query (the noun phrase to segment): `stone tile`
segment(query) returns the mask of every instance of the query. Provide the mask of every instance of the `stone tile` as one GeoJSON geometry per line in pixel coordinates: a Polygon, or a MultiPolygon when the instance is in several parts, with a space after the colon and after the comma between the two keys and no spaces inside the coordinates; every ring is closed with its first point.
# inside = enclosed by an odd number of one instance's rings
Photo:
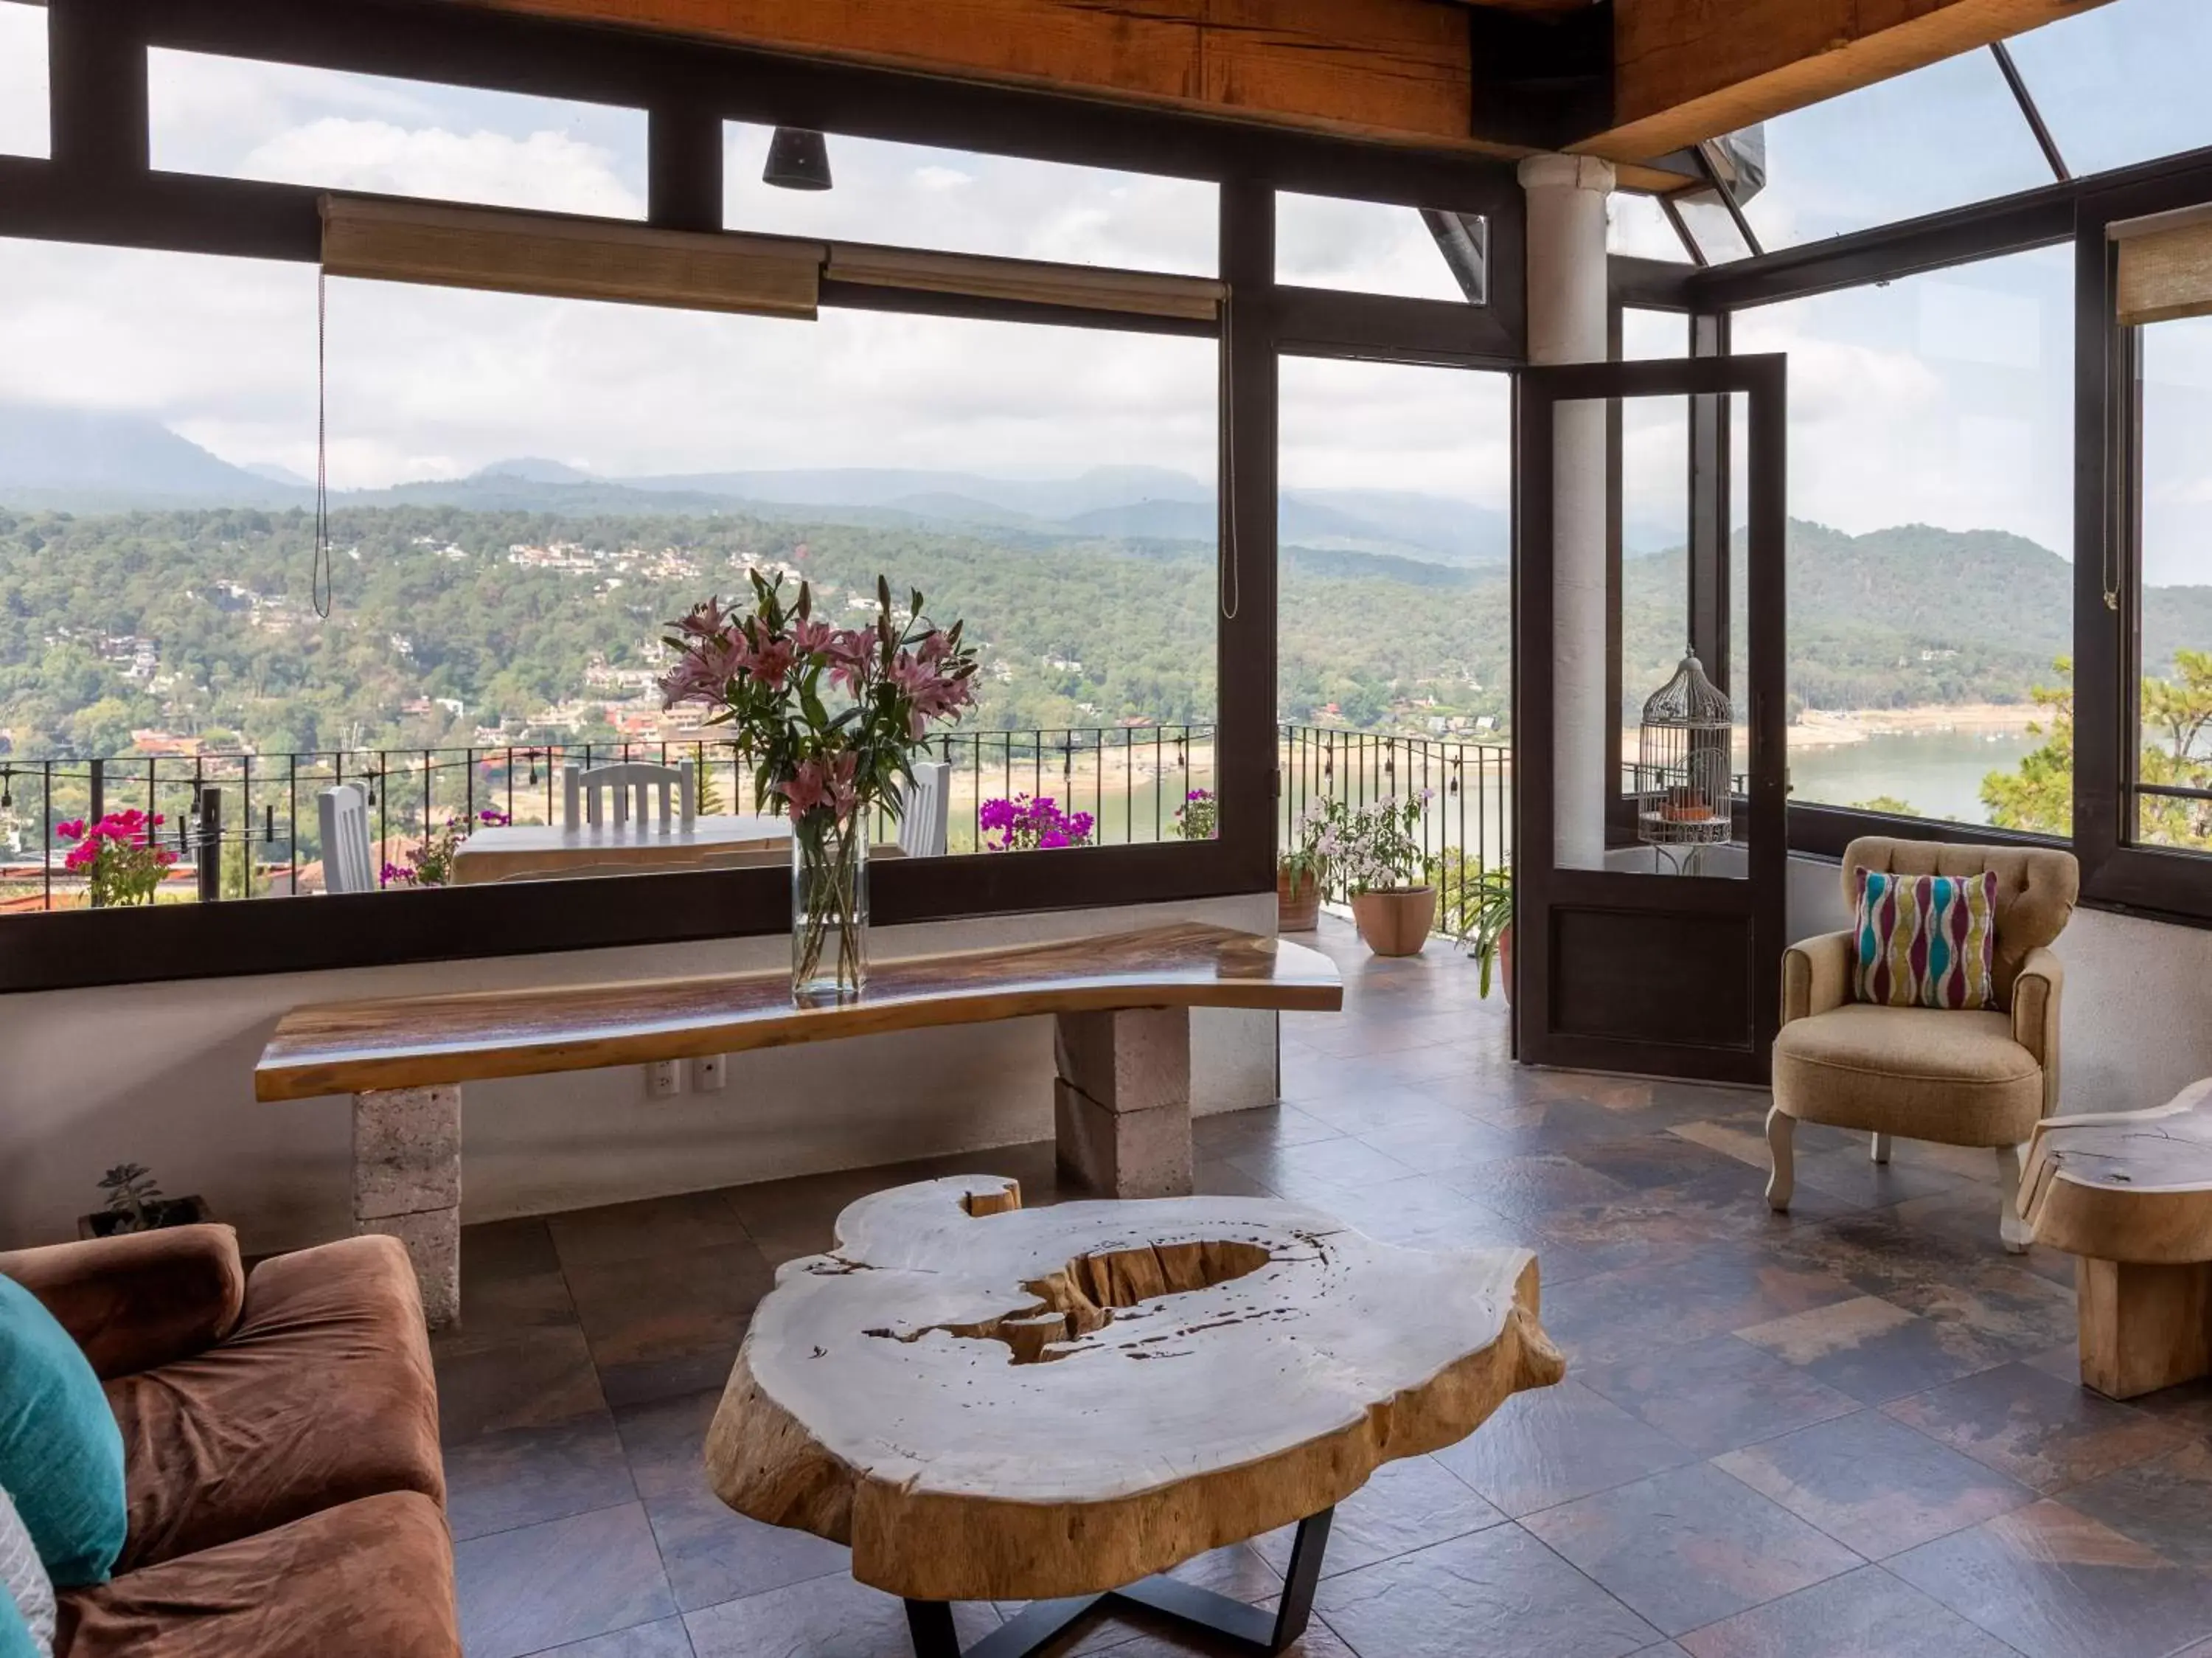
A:
{"type": "Polygon", "coordinates": [[[568,1325],[478,1332],[463,1328],[440,1332],[431,1341],[438,1390],[442,1442],[453,1445],[501,1429],[545,1426],[603,1411],[605,1405],[585,1336],[579,1327],[568,1325]]]}
{"type": "MultiPolygon", "coordinates": [[[[1125,1637],[1108,1648],[1092,1649],[1085,1643],[1055,1658],[1077,1658],[1093,1650],[1110,1650],[1119,1658],[1219,1658],[1226,1649],[1223,1643],[1196,1631],[1180,1631],[1164,1623],[1157,1632],[1135,1632],[1127,1624],[1103,1625],[1099,1633],[1111,1632],[1125,1637]]],[[[1360,1658],[1325,1622],[1316,1617],[1310,1622],[1306,1633],[1283,1650],[1282,1658],[1360,1658]]]]}
{"type": "Polygon", "coordinates": [[[1361,1086],[1294,1096],[1285,1094],[1304,1115],[1341,1135],[1361,1136],[1377,1131],[1426,1125],[1448,1126],[1455,1123],[1474,1129],[1472,1119],[1405,1084],[1374,1080],[1361,1086]]]}
{"type": "Polygon", "coordinates": [[[1511,1155],[1516,1149],[1510,1137],[1468,1113],[1427,1100],[1424,1095],[1422,1108],[1358,1131],[1361,1140],[1431,1175],[1511,1155]]]}
{"type": "Polygon", "coordinates": [[[1885,1411],[1899,1421],[2047,1495],[2177,1449],[2187,1438],[2179,1428],[2022,1364],[2009,1364],[1888,1405],[1885,1411]]]}
{"type": "Polygon", "coordinates": [[[1678,1137],[1722,1154],[1748,1167],[1763,1171],[1769,1168],[1771,1159],[1770,1148],[1759,1125],[1710,1119],[1702,1119],[1673,1125],[1666,1131],[1678,1137]]]}
{"type": "Polygon", "coordinates": [[[743,1244],[748,1238],[727,1191],[710,1191],[565,1212],[548,1217],[547,1227],[562,1266],[568,1268],[592,1266],[657,1255],[687,1253],[715,1245],[743,1244]]]}
{"type": "Polygon", "coordinates": [[[1326,1580],[1317,1588],[1316,1607],[1328,1624],[1365,1658],[1462,1658],[1478,1653],[1544,1655],[1544,1658],[1621,1658],[1650,1647],[1662,1634],[1517,1526],[1499,1526],[1326,1580]]]}
{"type": "Polygon", "coordinates": [[[1446,1173],[1445,1179],[1463,1195],[1498,1211],[1540,1223],[1562,1211],[1589,1204],[1608,1205],[1628,1198],[1630,1188],[1562,1154],[1513,1155],[1446,1173]]]}
{"type": "Polygon", "coordinates": [[[634,1503],[461,1541],[455,1545],[455,1561],[463,1643],[466,1658],[514,1658],[668,1617],[676,1611],[642,1508],[634,1503]]]}
{"type": "Polygon", "coordinates": [[[460,1539],[629,1503],[636,1496],[622,1442],[605,1411],[547,1426],[496,1429],[444,1448],[442,1458],[447,1488],[447,1517],[453,1538],[460,1539]]]}
{"type": "Polygon", "coordinates": [[[1435,1454],[1436,1460],[1508,1516],[1523,1515],[1695,1460],[1695,1454],[1571,1379],[1550,1387],[1516,1393],[1469,1438],[1435,1454]]]}
{"type": "Polygon", "coordinates": [[[1230,1163],[1291,1201],[1306,1202],[1325,1210],[1331,1193],[1401,1179],[1419,1172],[1408,1164],[1347,1137],[1291,1146],[1256,1149],[1230,1156],[1230,1163]]]}
{"type": "Polygon", "coordinates": [[[1880,1568],[1868,1565],[1684,1636],[1680,1647],[1693,1658],[2012,1658],[2012,1649],[1880,1568]]]}
{"type": "Polygon", "coordinates": [[[693,1650],[681,1618],[669,1618],[546,1650],[537,1658],[693,1658],[693,1650]]]}
{"type": "Polygon", "coordinates": [[[1764,1193],[1765,1176],[1761,1170],[1724,1150],[1702,1144],[1669,1131],[1595,1143],[1574,1153],[1577,1162],[1631,1188],[1646,1191],[1681,1186],[1711,1176],[1722,1176],[1733,1189],[1753,1194],[1764,1193]]]}
{"type": "Polygon", "coordinates": [[[1279,1102],[1267,1106],[1200,1116],[1193,1120],[1194,1147],[1200,1155],[1226,1155],[1236,1151],[1272,1145],[1292,1145],[1334,1137],[1340,1131],[1291,1104],[1279,1102]]]}
{"type": "Polygon", "coordinates": [[[2212,1580],[2168,1561],[2156,1552],[2051,1498],[1909,1551],[1887,1563],[1890,1570],[2032,1658],[2155,1658],[2212,1634],[2212,1580]]]}
{"type": "MultiPolygon", "coordinates": [[[[1960,1177],[1942,1168],[1899,1161],[1894,1155],[1887,1164],[1875,1164],[1863,1136],[1859,1143],[1847,1148],[1808,1154],[1801,1149],[1794,1162],[1796,1181],[1845,1198],[1868,1209],[1887,1208],[1929,1195],[1954,1192],[1960,1188],[1960,1177]]],[[[1806,1125],[1799,1125],[1801,1143],[1806,1125]]]]}
{"type": "Polygon", "coordinates": [[[1200,1157],[1194,1161],[1194,1194],[1260,1198],[1276,1196],[1267,1186],[1223,1159],[1200,1157]]]}
{"type": "Polygon", "coordinates": [[[678,1607],[688,1612],[823,1576],[849,1572],[849,1550],[806,1533],[764,1524],[732,1511],[714,1494],[707,1480],[703,1454],[705,1436],[720,1398],[719,1391],[697,1393],[619,1411],[616,1423],[678,1607]]]}
{"type": "Polygon", "coordinates": [[[749,1241],[568,1268],[567,1277],[593,1358],[602,1368],[723,1350],[734,1341],[759,1300],[771,1286],[773,1273],[759,1250],[749,1241]]]}
{"type": "MultiPolygon", "coordinates": [[[[696,1658],[904,1658],[912,1652],[902,1603],[896,1598],[854,1582],[850,1577],[832,1575],[687,1613],[685,1622],[696,1658]]],[[[955,1607],[956,1628],[963,1646],[974,1643],[999,1624],[997,1611],[985,1603],[962,1603],[955,1607]]]]}
{"type": "Polygon", "coordinates": [[[603,1365],[599,1369],[600,1384],[608,1407],[617,1410],[695,1394],[705,1390],[719,1390],[726,1384],[743,1336],[743,1324],[728,1339],[697,1351],[663,1358],[603,1365]]]}
{"type": "Polygon", "coordinates": [[[464,1226],[460,1234],[460,1256],[465,1273],[477,1277],[528,1278],[560,1271],[560,1264],[546,1218],[535,1216],[464,1226]]]}
{"type": "Polygon", "coordinates": [[[1809,1371],[1815,1378],[1866,1403],[1878,1404],[2002,1363],[2008,1355],[1966,1328],[1922,1319],[1882,1299],[1863,1296],[1737,1331],[1742,1338],[1809,1371]]]}
{"type": "Polygon", "coordinates": [[[1869,1410],[1752,1445],[1717,1457],[1716,1466],[1871,1559],[1887,1557],[2027,1505],[2036,1499],[2032,1490],[1869,1410]]]}
{"type": "Polygon", "coordinates": [[[895,1182],[881,1168],[842,1171],[754,1184],[731,1189],[728,1198],[746,1233],[764,1249],[770,1241],[805,1240],[806,1247],[799,1253],[819,1253],[833,1246],[835,1219],[850,1203],[895,1182]]]}
{"type": "Polygon", "coordinates": [[[2067,1506],[2159,1552],[2169,1559],[2199,1570],[2212,1571],[2212,1448],[2192,1440],[2169,1454],[2123,1469],[2067,1490],[2063,1499],[2067,1506]]]}
{"type": "Polygon", "coordinates": [[[1367,1236],[1394,1244],[1440,1249],[1496,1247],[1515,1233],[1515,1223],[1465,1197],[1431,1174],[1410,1174],[1402,1178],[1333,1194],[1327,1205],[1331,1214],[1367,1236]]]}
{"type": "Polygon", "coordinates": [[[1679,1261],[1618,1270],[1577,1281],[1545,1303],[1545,1326],[1578,1363],[1605,1364],[1627,1359],[1657,1347],[1692,1341],[1853,1298],[1852,1286],[1829,1272],[1710,1247],[1679,1261]]]}
{"type": "Polygon", "coordinates": [[[1693,1451],[1710,1455],[1856,1411],[1858,1402],[1761,1349],[1726,1334],[1667,1348],[1662,1351],[1575,1372],[1580,1382],[1693,1451]]]}
{"type": "MultiPolygon", "coordinates": [[[[1419,1456],[1383,1464],[1360,1490],[1336,1506],[1323,1565],[1324,1575],[1334,1576],[1503,1522],[1504,1516],[1431,1457],[1419,1456]]],[[[1287,1573],[1296,1528],[1287,1527],[1255,1539],[1254,1545],[1276,1574],[1287,1573]]]]}
{"type": "Polygon", "coordinates": [[[1784,1509],[1756,1496],[1712,1466],[1700,1464],[1680,1468],[1528,1516],[1525,1527],[1663,1633],[1677,1637],[1862,1564],[1859,1556],[1784,1509]]]}

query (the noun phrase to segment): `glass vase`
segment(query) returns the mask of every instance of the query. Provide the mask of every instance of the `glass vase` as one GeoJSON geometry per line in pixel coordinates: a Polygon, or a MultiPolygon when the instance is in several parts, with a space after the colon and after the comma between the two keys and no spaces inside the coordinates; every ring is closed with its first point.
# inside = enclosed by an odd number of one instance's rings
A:
{"type": "Polygon", "coordinates": [[[868,910],[866,814],[856,810],[838,822],[825,811],[809,814],[793,824],[792,992],[794,1003],[801,1007],[852,1001],[860,996],[866,978],[868,910]]]}

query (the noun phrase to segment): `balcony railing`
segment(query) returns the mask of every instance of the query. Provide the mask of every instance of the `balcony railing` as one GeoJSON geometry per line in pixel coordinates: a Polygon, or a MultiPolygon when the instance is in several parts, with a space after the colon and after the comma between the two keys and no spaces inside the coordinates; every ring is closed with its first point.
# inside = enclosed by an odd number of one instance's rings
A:
{"type": "MultiPolygon", "coordinates": [[[[70,846],[56,826],[134,808],[162,817],[156,838],[180,853],[158,901],[210,901],[312,893],[321,889],[318,794],[340,782],[367,787],[376,865],[404,863],[405,850],[450,821],[472,822],[488,808],[520,824],[558,821],[562,767],[627,759],[696,763],[702,813],[764,813],[750,768],[732,744],[704,737],[686,741],[513,745],[506,747],[126,756],[100,759],[0,756],[0,911],[74,907],[86,901],[86,881],[64,866],[70,846]]],[[[1216,788],[1215,732],[1210,725],[954,732],[932,747],[951,766],[949,851],[957,855],[987,849],[978,815],[985,801],[1023,794],[1051,796],[1064,810],[1091,814],[1095,844],[1127,844],[1176,838],[1176,811],[1192,790],[1216,788]]],[[[1285,832],[1315,798],[1333,791],[1353,804],[1429,788],[1434,795],[1424,819],[1425,847],[1446,869],[1497,862],[1506,854],[1510,766],[1504,747],[1285,725],[1279,735],[1285,832]]]]}

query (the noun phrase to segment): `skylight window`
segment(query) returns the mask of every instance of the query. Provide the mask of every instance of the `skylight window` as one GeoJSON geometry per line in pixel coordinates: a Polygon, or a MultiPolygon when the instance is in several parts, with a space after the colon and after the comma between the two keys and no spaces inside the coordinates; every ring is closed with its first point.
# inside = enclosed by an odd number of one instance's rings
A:
{"type": "Polygon", "coordinates": [[[2203,95],[2203,69],[2212,59],[2212,13],[2199,0],[2118,0],[2015,38],[2009,50],[2070,168],[2076,175],[2096,173],[2212,144],[2212,106],[2203,95]]]}

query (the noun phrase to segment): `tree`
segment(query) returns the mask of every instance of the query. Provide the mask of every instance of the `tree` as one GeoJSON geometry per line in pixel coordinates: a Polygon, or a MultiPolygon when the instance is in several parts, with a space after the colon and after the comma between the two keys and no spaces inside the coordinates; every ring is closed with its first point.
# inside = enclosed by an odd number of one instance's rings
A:
{"type": "Polygon", "coordinates": [[[1852,803],[1852,808],[1896,816],[1917,817],[1925,815],[1910,802],[1896,796],[1885,794],[1852,803]]]}
{"type": "MultiPolygon", "coordinates": [[[[2138,777],[2142,783],[2172,787],[2212,789],[2212,652],[2176,649],[2173,679],[2143,678],[2139,703],[2141,728],[2146,738],[2138,758],[2138,777]]],[[[2057,834],[2071,833],[2073,806],[2074,713],[2070,659],[2059,658],[2055,665],[2063,682],[2056,687],[2037,686],[2032,693],[2038,705],[2052,710],[2050,722],[2030,724],[2029,732],[2046,737],[2043,746],[2024,756],[2015,773],[1992,772],[1984,781],[1980,795],[1996,826],[2057,834]]],[[[2212,802],[2140,795],[2136,838],[2145,843],[2212,850],[2212,802]]]]}

